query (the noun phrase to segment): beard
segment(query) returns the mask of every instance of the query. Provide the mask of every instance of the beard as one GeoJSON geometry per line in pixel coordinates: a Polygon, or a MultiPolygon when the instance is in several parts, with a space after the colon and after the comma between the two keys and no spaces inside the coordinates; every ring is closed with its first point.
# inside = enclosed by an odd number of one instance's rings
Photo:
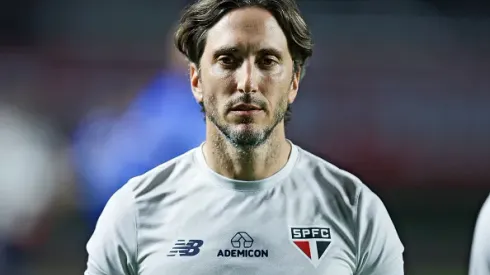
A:
{"type": "MultiPolygon", "coordinates": [[[[272,121],[267,125],[261,126],[257,125],[253,125],[253,118],[251,117],[242,118],[238,123],[244,125],[242,124],[247,124],[243,127],[239,127],[238,125],[226,122],[224,118],[220,117],[217,106],[217,102],[215,97],[212,96],[204,99],[201,105],[206,118],[217,127],[217,128],[228,141],[235,147],[239,149],[252,149],[263,145],[270,137],[270,136],[279,123],[284,120],[289,106],[287,99],[287,97],[282,98],[273,115],[272,121]]],[[[252,99],[250,94],[243,94],[238,98],[229,101],[226,106],[230,107],[238,103],[252,103],[262,107],[266,105],[261,101],[252,99]]]]}

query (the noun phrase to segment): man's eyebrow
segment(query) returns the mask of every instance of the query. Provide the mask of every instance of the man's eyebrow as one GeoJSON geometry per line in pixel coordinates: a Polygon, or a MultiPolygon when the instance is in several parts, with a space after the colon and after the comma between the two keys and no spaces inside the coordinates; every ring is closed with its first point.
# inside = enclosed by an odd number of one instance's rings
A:
{"type": "MultiPolygon", "coordinates": [[[[234,46],[224,46],[215,50],[213,54],[213,58],[215,59],[223,55],[233,55],[239,52],[240,51],[238,47],[234,46]]],[[[272,55],[281,58],[283,55],[281,51],[277,49],[270,47],[266,47],[268,48],[263,48],[258,51],[259,56],[260,55],[272,55]]]]}
{"type": "Polygon", "coordinates": [[[282,57],[282,52],[274,48],[262,48],[264,49],[260,49],[259,52],[260,55],[272,55],[277,57],[280,58],[282,57]]]}
{"type": "Polygon", "coordinates": [[[213,56],[215,58],[217,58],[222,55],[229,55],[237,53],[239,50],[237,47],[233,46],[223,46],[214,51],[213,56]]]}

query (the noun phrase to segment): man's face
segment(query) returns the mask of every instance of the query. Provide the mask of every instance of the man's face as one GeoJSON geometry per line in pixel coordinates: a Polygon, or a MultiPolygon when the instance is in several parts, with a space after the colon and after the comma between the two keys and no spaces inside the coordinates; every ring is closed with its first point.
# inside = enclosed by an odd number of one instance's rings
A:
{"type": "Polygon", "coordinates": [[[213,123],[231,143],[238,147],[255,147],[264,143],[277,125],[284,123],[284,118],[288,105],[293,102],[298,89],[299,73],[293,73],[293,63],[284,33],[273,16],[265,10],[257,8],[245,8],[233,11],[224,16],[217,24],[210,29],[207,35],[207,42],[200,63],[200,72],[195,66],[191,64],[191,81],[194,95],[199,102],[203,104],[208,122],[213,123]]]}

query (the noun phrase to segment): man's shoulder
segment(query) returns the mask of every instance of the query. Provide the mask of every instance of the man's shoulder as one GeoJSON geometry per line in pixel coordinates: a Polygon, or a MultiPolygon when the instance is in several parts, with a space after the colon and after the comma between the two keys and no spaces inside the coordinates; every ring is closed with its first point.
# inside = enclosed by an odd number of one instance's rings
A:
{"type": "Polygon", "coordinates": [[[358,274],[403,274],[403,258],[402,254],[404,249],[388,212],[378,195],[369,188],[360,178],[320,157],[301,149],[299,164],[302,171],[313,177],[312,182],[318,185],[315,190],[319,190],[318,194],[327,197],[322,201],[331,205],[334,210],[341,210],[333,212],[346,221],[358,245],[357,266],[358,274]]]}
{"type": "Polygon", "coordinates": [[[181,183],[186,181],[186,178],[195,173],[199,168],[195,161],[195,153],[198,148],[194,148],[181,155],[174,158],[140,175],[131,178],[121,189],[126,189],[131,192],[136,200],[148,194],[157,193],[164,193],[169,190],[172,189],[181,183]]]}
{"type": "Polygon", "coordinates": [[[359,198],[363,196],[371,197],[376,195],[360,178],[351,172],[343,169],[322,157],[300,148],[300,157],[298,165],[302,171],[306,171],[322,189],[329,193],[333,193],[340,197],[349,205],[353,207],[357,206],[359,198]]]}
{"type": "Polygon", "coordinates": [[[330,196],[334,196],[337,200],[341,200],[350,208],[357,212],[355,209],[361,207],[361,200],[379,205],[381,201],[377,194],[369,188],[367,184],[362,181],[357,175],[342,168],[319,156],[300,148],[300,158],[298,164],[302,173],[309,175],[313,182],[317,184],[324,192],[330,196]]]}

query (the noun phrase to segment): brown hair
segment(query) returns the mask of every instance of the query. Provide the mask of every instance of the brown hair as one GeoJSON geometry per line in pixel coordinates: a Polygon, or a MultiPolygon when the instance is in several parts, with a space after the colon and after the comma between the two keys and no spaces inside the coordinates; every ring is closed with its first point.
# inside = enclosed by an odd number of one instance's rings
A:
{"type": "MultiPolygon", "coordinates": [[[[306,62],[312,54],[313,45],[310,30],[301,15],[298,6],[294,0],[199,0],[185,9],[181,17],[174,39],[175,44],[179,51],[186,56],[189,61],[195,64],[199,67],[200,60],[205,48],[207,33],[222,17],[233,10],[245,7],[257,7],[262,8],[268,11],[274,16],[285,35],[288,43],[288,47],[293,60],[294,68],[294,73],[301,72],[300,79],[304,78],[306,62]]],[[[286,115],[285,120],[289,120],[290,107],[286,115]]]]}

